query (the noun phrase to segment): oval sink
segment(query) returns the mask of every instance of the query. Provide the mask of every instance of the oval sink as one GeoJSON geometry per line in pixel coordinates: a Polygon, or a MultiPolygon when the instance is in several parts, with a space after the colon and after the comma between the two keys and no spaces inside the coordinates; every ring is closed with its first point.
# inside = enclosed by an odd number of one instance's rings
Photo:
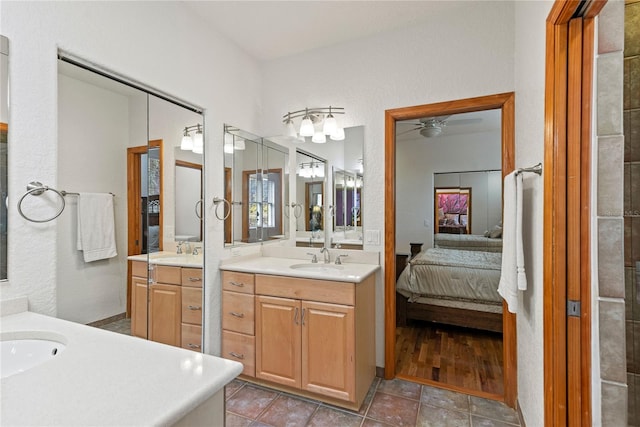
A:
{"type": "Polygon", "coordinates": [[[67,346],[62,343],[49,338],[27,337],[8,337],[3,336],[0,342],[0,377],[5,378],[28,370],[52,359],[61,353],[67,346]]]}
{"type": "Polygon", "coordinates": [[[342,265],[329,264],[311,263],[305,263],[301,264],[295,264],[290,266],[291,269],[298,269],[319,272],[328,272],[340,270],[344,268],[342,265]]]}

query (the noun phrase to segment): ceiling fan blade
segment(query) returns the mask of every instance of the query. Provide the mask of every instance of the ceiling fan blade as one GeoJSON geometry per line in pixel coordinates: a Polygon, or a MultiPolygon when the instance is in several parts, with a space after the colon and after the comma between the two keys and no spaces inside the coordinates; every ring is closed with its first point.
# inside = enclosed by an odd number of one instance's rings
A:
{"type": "Polygon", "coordinates": [[[480,118],[472,118],[468,119],[458,119],[450,120],[445,122],[447,126],[458,125],[467,125],[481,122],[483,120],[480,118]]]}
{"type": "Polygon", "coordinates": [[[398,121],[397,123],[396,121],[396,126],[401,125],[409,125],[419,127],[423,124],[419,122],[402,121],[398,121]]]}

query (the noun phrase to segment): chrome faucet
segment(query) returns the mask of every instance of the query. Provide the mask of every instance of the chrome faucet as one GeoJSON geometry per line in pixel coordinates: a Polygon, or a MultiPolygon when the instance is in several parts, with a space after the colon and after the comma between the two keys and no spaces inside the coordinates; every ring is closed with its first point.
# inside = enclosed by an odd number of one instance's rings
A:
{"type": "Polygon", "coordinates": [[[185,243],[181,241],[180,240],[177,244],[176,254],[181,254],[183,253],[182,246],[185,243]]]}
{"type": "Polygon", "coordinates": [[[313,263],[317,263],[318,261],[317,259],[317,255],[313,253],[308,253],[306,254],[312,256],[312,258],[311,262],[313,263]]]}
{"type": "Polygon", "coordinates": [[[327,247],[323,247],[320,252],[324,254],[324,262],[325,264],[330,263],[330,253],[328,248],[327,247]]]}
{"type": "Polygon", "coordinates": [[[199,255],[201,250],[203,249],[200,247],[194,247],[192,253],[194,255],[199,255]]]}
{"type": "Polygon", "coordinates": [[[348,255],[346,254],[340,254],[339,256],[338,254],[335,260],[335,264],[337,265],[341,265],[342,263],[341,258],[348,257],[348,255]]]}

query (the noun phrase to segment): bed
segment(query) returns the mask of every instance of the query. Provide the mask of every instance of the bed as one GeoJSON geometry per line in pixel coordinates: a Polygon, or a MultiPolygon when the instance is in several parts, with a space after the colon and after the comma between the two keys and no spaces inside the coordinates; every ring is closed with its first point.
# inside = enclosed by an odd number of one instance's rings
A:
{"type": "Polygon", "coordinates": [[[421,252],[410,260],[398,278],[396,286],[396,309],[398,326],[404,326],[409,319],[428,321],[497,332],[502,332],[502,300],[497,291],[501,268],[501,252],[472,251],[453,249],[431,248],[421,252]]]}
{"type": "Polygon", "coordinates": [[[436,248],[451,249],[455,249],[473,251],[498,252],[502,252],[502,238],[493,238],[480,235],[466,234],[458,234],[436,233],[434,236],[434,245],[436,248]]]}

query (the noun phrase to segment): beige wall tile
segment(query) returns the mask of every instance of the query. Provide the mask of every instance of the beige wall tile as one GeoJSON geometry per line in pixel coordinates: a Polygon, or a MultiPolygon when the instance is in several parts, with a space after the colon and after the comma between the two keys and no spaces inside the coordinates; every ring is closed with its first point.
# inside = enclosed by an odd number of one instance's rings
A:
{"type": "Polygon", "coordinates": [[[628,409],[627,401],[628,397],[626,384],[614,384],[604,381],[601,383],[602,395],[601,407],[602,417],[602,426],[628,426],[627,407],[628,409]]]}
{"type": "Polygon", "coordinates": [[[598,56],[597,61],[597,132],[598,136],[619,135],[623,134],[622,119],[622,111],[620,108],[620,101],[623,97],[623,63],[622,52],[613,52],[598,56]]]}
{"type": "Polygon", "coordinates": [[[621,299],[618,301],[599,301],[599,308],[600,334],[600,351],[601,379],[624,383],[626,379],[627,368],[626,363],[627,357],[625,341],[627,334],[625,325],[633,327],[635,322],[629,321],[625,323],[624,317],[625,313],[624,301],[621,299]]]}
{"type": "Polygon", "coordinates": [[[624,245],[623,232],[624,234],[623,225],[624,223],[622,218],[598,218],[598,270],[599,294],[601,297],[624,298],[624,272],[622,262],[624,245]]]}
{"type": "Polygon", "coordinates": [[[597,202],[598,208],[598,216],[604,217],[623,216],[623,189],[624,185],[623,176],[623,163],[624,139],[622,135],[602,137],[598,137],[598,181],[597,186],[598,198],[597,202]]]}
{"type": "Polygon", "coordinates": [[[626,5],[624,13],[625,19],[624,52],[625,56],[629,56],[640,55],[640,3],[637,2],[626,5]]]}

